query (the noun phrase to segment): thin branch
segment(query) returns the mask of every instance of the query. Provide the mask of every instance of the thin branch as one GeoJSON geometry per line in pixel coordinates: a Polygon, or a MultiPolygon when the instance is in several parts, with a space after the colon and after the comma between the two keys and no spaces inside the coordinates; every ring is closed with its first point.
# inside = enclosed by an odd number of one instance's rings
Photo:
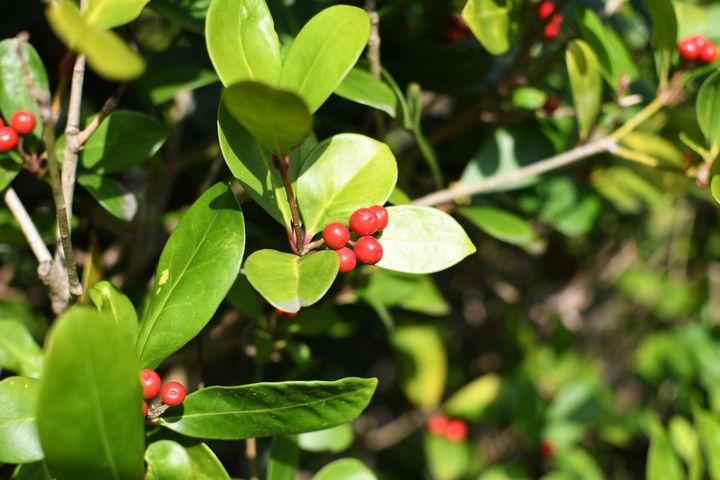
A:
{"type": "Polygon", "coordinates": [[[259,480],[259,474],[257,462],[257,457],[256,438],[247,438],[246,441],[246,454],[250,467],[250,480],[259,480]]]}
{"type": "Polygon", "coordinates": [[[52,262],[52,256],[26,209],[17,195],[13,188],[9,187],[5,192],[4,197],[5,202],[17,221],[28,243],[42,268],[39,265],[39,271],[47,269],[52,262]]]}
{"type": "Polygon", "coordinates": [[[420,410],[410,410],[394,420],[378,428],[367,433],[364,444],[367,449],[373,451],[382,451],[400,442],[409,436],[427,422],[428,413],[420,410]]]}
{"type": "Polygon", "coordinates": [[[380,50],[381,38],[379,32],[379,16],[376,7],[376,0],[366,0],[365,5],[365,9],[369,16],[371,24],[371,29],[368,41],[367,57],[370,63],[371,74],[379,81],[381,78],[381,61],[380,50]]]}
{"type": "Polygon", "coordinates": [[[77,140],[80,147],[84,145],[92,134],[93,134],[102,123],[117,107],[122,96],[127,88],[127,84],[120,84],[114,93],[107,99],[99,113],[97,114],[86,128],[78,133],[77,140]]]}
{"type": "Polygon", "coordinates": [[[277,156],[273,155],[273,163],[279,171],[282,177],[289,205],[291,210],[294,238],[295,241],[290,243],[295,253],[300,253],[303,249],[305,237],[301,222],[299,209],[292,185],[288,170],[288,166],[290,158],[289,155],[280,160],[277,156]]]}
{"type": "Polygon", "coordinates": [[[72,214],[72,205],[77,167],[78,157],[81,146],[79,139],[79,128],[85,68],[85,57],[79,54],[76,59],[73,71],[70,90],[70,94],[65,135],[66,144],[63,153],[62,180],[62,190],[67,207],[68,219],[70,219],[72,214]]]}

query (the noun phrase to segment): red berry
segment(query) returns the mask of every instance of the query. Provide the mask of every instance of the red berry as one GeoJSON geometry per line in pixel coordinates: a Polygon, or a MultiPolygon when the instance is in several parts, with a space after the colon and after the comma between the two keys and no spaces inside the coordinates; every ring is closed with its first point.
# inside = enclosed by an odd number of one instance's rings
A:
{"type": "Polygon", "coordinates": [[[694,36],[689,39],[688,40],[693,43],[700,49],[702,48],[709,43],[708,39],[702,35],[699,34],[694,36]]]}
{"type": "Polygon", "coordinates": [[[26,135],[30,133],[34,130],[36,123],[36,118],[31,112],[27,111],[17,111],[12,115],[10,123],[12,127],[18,134],[22,135],[26,135]]]}
{"type": "Polygon", "coordinates": [[[457,443],[462,442],[467,437],[468,433],[468,428],[467,424],[463,421],[458,419],[454,419],[448,421],[446,428],[445,433],[446,438],[452,442],[457,443]]]}
{"type": "Polygon", "coordinates": [[[382,259],[383,253],[382,245],[373,237],[369,236],[361,236],[356,243],[354,252],[357,260],[363,263],[372,265],[377,263],[382,259]]]}
{"type": "Polygon", "coordinates": [[[716,46],[712,43],[708,42],[705,46],[700,49],[698,53],[698,58],[702,63],[707,64],[711,64],[717,59],[718,55],[718,50],[716,46]]]}
{"type": "Polygon", "coordinates": [[[155,397],[159,393],[162,384],[160,376],[154,371],[149,369],[143,369],[140,375],[141,381],[143,388],[143,392],[144,398],[149,399],[155,397]]]}
{"type": "Polygon", "coordinates": [[[549,23],[544,26],[543,31],[543,37],[547,40],[551,40],[557,38],[560,34],[561,30],[562,16],[557,14],[549,23]],[[554,20],[557,18],[561,19],[558,21],[554,20]]]}
{"type": "Polygon", "coordinates": [[[15,149],[17,146],[19,138],[15,130],[10,127],[0,127],[0,152],[8,152],[15,149]]]}
{"type": "Polygon", "coordinates": [[[378,231],[383,230],[388,224],[389,219],[388,212],[385,208],[379,205],[375,205],[368,208],[373,212],[374,212],[378,220],[378,231]]]}
{"type": "Polygon", "coordinates": [[[444,435],[447,429],[448,422],[448,418],[441,414],[433,414],[428,420],[427,424],[427,428],[430,433],[434,435],[444,435]]]}
{"type": "Polygon", "coordinates": [[[554,3],[550,1],[543,1],[538,5],[537,12],[538,16],[540,20],[545,20],[551,16],[554,12],[556,7],[554,3]]]}
{"type": "Polygon", "coordinates": [[[700,49],[694,41],[687,39],[688,40],[683,40],[678,43],[677,48],[680,55],[683,59],[687,61],[691,61],[695,60],[698,56],[700,49]]]}
{"type": "Polygon", "coordinates": [[[350,218],[350,228],[356,233],[361,236],[373,235],[378,229],[378,218],[374,212],[367,208],[360,208],[353,213],[350,218]]]}
{"type": "Polygon", "coordinates": [[[143,401],[143,416],[147,416],[148,412],[148,405],[146,401],[143,401]]]}
{"type": "Polygon", "coordinates": [[[336,250],[345,247],[350,238],[350,232],[346,226],[338,222],[333,222],[326,226],[322,233],[323,238],[327,246],[332,249],[336,250]]]}
{"type": "Polygon", "coordinates": [[[336,250],[339,260],[339,271],[345,273],[351,271],[356,265],[356,257],[355,253],[349,247],[344,247],[336,250]]]}
{"type": "Polygon", "coordinates": [[[560,100],[558,97],[550,95],[546,100],[542,108],[546,114],[551,115],[559,108],[560,104],[560,100]]]}
{"type": "Polygon", "coordinates": [[[5,125],[4,120],[3,122],[2,118],[0,118],[0,127],[4,127],[5,125]]]}
{"type": "Polygon", "coordinates": [[[556,453],[556,449],[555,444],[548,440],[543,440],[539,446],[539,451],[541,455],[545,458],[550,458],[554,457],[556,453]]]}
{"type": "Polygon", "coordinates": [[[289,312],[279,309],[276,308],[276,313],[283,316],[290,318],[293,318],[297,316],[297,312],[289,312]]]}
{"type": "Polygon", "coordinates": [[[176,406],[181,404],[184,400],[186,396],[186,392],[185,388],[181,383],[177,382],[168,382],[162,386],[162,390],[161,397],[162,401],[167,405],[172,406],[176,406]]]}

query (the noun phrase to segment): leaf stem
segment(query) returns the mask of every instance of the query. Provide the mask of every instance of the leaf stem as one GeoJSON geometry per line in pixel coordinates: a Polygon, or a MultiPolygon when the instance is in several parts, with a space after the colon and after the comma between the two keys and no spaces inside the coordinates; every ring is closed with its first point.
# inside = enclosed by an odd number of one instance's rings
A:
{"type": "Polygon", "coordinates": [[[653,101],[646,106],[639,112],[609,136],[613,141],[618,141],[638,127],[640,125],[646,121],[665,106],[665,96],[661,94],[656,97],[653,101]]]}
{"type": "Polygon", "coordinates": [[[290,241],[294,252],[300,254],[303,252],[303,248],[305,237],[300,218],[300,214],[298,204],[292,186],[292,181],[289,175],[288,168],[290,157],[286,155],[281,161],[277,156],[273,154],[273,163],[279,171],[282,178],[291,212],[294,237],[294,242],[290,241]]]}
{"type": "Polygon", "coordinates": [[[79,132],[77,139],[80,146],[83,146],[89,138],[109,115],[116,109],[122,96],[127,88],[127,84],[124,83],[119,85],[115,92],[107,99],[99,113],[96,115],[87,127],[79,132]]]}

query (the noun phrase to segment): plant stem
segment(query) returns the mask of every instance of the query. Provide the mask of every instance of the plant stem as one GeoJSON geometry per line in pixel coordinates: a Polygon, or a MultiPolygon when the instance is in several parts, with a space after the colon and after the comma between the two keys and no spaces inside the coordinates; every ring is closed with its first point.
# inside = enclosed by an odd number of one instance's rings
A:
{"type": "Polygon", "coordinates": [[[77,139],[79,146],[83,146],[89,138],[109,115],[117,108],[120,99],[128,87],[126,84],[120,84],[112,96],[107,99],[99,113],[97,114],[86,128],[79,132],[77,139]]]}
{"type": "Polygon", "coordinates": [[[8,187],[4,195],[4,200],[10,210],[13,214],[19,225],[40,265],[46,264],[41,269],[46,269],[52,262],[52,256],[44,242],[30,216],[19,198],[13,188],[8,187]]]}
{"type": "Polygon", "coordinates": [[[85,57],[82,55],[78,55],[74,65],[71,83],[67,120],[65,131],[65,139],[66,143],[63,152],[62,181],[62,190],[67,208],[68,219],[70,219],[72,214],[72,205],[78,157],[81,146],[79,139],[79,128],[85,67],[85,57]]]}
{"type": "Polygon", "coordinates": [[[373,451],[382,451],[398,443],[406,438],[418,429],[427,421],[428,413],[421,410],[410,410],[389,423],[367,433],[364,444],[367,449],[373,451]]]}
{"type": "Polygon", "coordinates": [[[310,243],[304,246],[303,250],[303,254],[311,251],[320,248],[325,245],[325,240],[322,238],[318,240],[310,243]]]}
{"type": "MultiPolygon", "coordinates": [[[[376,7],[376,0],[365,0],[365,8],[371,21],[371,29],[367,44],[367,53],[366,55],[370,65],[370,69],[371,73],[376,80],[381,80],[382,72],[380,47],[381,43],[381,39],[379,31],[379,23],[380,19],[376,7]]],[[[373,112],[376,125],[378,137],[384,138],[386,131],[385,119],[381,111],[377,110],[373,112]]]]}
{"type": "Polygon", "coordinates": [[[609,136],[613,141],[618,141],[631,132],[636,128],[647,120],[664,107],[665,103],[664,95],[659,95],[650,103],[618,129],[609,136]]]}
{"type": "Polygon", "coordinates": [[[286,156],[281,160],[277,156],[273,155],[273,163],[279,171],[281,175],[291,211],[294,236],[294,244],[291,245],[296,253],[302,252],[304,243],[304,232],[303,232],[299,209],[292,185],[288,170],[288,166],[290,157],[286,156]]]}
{"type": "Polygon", "coordinates": [[[247,456],[250,468],[250,480],[259,480],[259,474],[257,462],[257,457],[256,438],[247,438],[246,441],[246,456],[247,456]]]}

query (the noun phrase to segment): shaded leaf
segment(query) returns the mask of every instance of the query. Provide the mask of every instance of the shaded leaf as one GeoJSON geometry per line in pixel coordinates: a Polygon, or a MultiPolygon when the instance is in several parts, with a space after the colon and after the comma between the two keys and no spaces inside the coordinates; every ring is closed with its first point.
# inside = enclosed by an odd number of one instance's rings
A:
{"type": "Polygon", "coordinates": [[[190,480],[195,478],[192,475],[190,457],[182,445],[170,440],[160,440],[149,445],[145,453],[145,460],[147,464],[146,480],[190,480]]]}
{"type": "Polygon", "coordinates": [[[511,33],[510,15],[512,4],[511,0],[468,0],[462,12],[462,16],[475,36],[485,48],[489,52],[494,55],[501,55],[510,49],[511,33]]]}
{"type": "Polygon", "coordinates": [[[486,411],[489,406],[497,399],[500,393],[501,383],[501,378],[494,374],[486,374],[465,385],[447,400],[443,409],[448,415],[455,417],[461,417],[472,421],[476,421],[480,419],[486,411]]]}
{"type": "Polygon", "coordinates": [[[572,94],[579,126],[581,140],[587,139],[594,125],[600,111],[602,94],[602,80],[598,60],[596,55],[588,44],[581,40],[574,40],[568,46],[566,53],[566,59],[572,94]]]}
{"type": "Polygon", "coordinates": [[[310,452],[321,452],[338,453],[350,447],[354,439],[354,434],[352,428],[349,424],[344,424],[328,429],[304,433],[298,435],[298,445],[302,450],[310,452]]]}
{"type": "Polygon", "coordinates": [[[28,463],[35,462],[44,458],[37,431],[35,414],[38,391],[38,381],[33,379],[20,377],[9,377],[0,382],[0,423],[0,462],[11,463],[28,463]]]}
{"type": "Polygon", "coordinates": [[[397,353],[401,371],[401,384],[404,392],[410,402],[419,407],[429,409],[436,407],[439,403],[445,388],[447,373],[447,364],[446,353],[442,338],[437,329],[428,325],[400,326],[390,333],[390,340],[397,353]]]}
{"type": "Polygon", "coordinates": [[[720,458],[717,454],[720,449],[720,422],[712,413],[699,410],[695,412],[695,419],[700,438],[707,462],[708,472],[711,479],[716,480],[720,479],[720,458]]]}
{"type": "Polygon", "coordinates": [[[138,200],[134,193],[125,188],[121,183],[113,179],[99,175],[89,174],[78,175],[77,182],[87,190],[98,202],[104,209],[117,218],[122,220],[129,221],[133,219],[137,211],[138,205],[138,200]]]}
{"type": "Polygon", "coordinates": [[[23,376],[39,378],[43,363],[43,354],[41,349],[32,337],[26,326],[19,321],[2,319],[0,322],[0,367],[19,374],[23,376]]]}
{"type": "Polygon", "coordinates": [[[222,464],[210,448],[204,443],[197,443],[193,445],[185,445],[186,452],[188,453],[190,460],[191,474],[190,478],[194,480],[230,480],[229,476],[222,464]]]}
{"type": "Polygon", "coordinates": [[[453,480],[465,477],[471,464],[472,454],[467,442],[452,442],[444,437],[440,436],[425,434],[423,444],[426,459],[427,457],[428,466],[434,477],[440,480],[453,480]]]}
{"type": "Polygon", "coordinates": [[[380,110],[386,113],[392,117],[396,117],[396,109],[397,99],[392,89],[383,82],[377,79],[370,73],[355,66],[333,92],[337,95],[348,100],[380,110]]]}
{"type": "Polygon", "coordinates": [[[497,208],[491,207],[474,206],[462,208],[459,211],[463,216],[489,235],[499,240],[516,245],[528,245],[534,242],[537,238],[533,229],[529,223],[522,218],[509,212],[497,208]]]}
{"type": "Polygon", "coordinates": [[[720,69],[710,76],[703,83],[697,95],[696,107],[698,124],[704,135],[713,159],[720,154],[720,69]]]}
{"type": "Polygon", "coordinates": [[[377,478],[373,472],[359,460],[352,458],[345,458],[336,460],[322,468],[316,475],[312,477],[312,480],[376,480],[377,478]]]}
{"type": "Polygon", "coordinates": [[[678,459],[662,426],[656,425],[652,434],[650,448],[648,454],[646,476],[646,480],[653,480],[659,478],[670,480],[679,480],[683,478],[682,468],[678,459]]]}
{"type": "Polygon", "coordinates": [[[138,317],[135,309],[131,301],[118,289],[111,283],[107,281],[101,281],[96,283],[89,291],[90,298],[100,312],[105,313],[113,319],[115,323],[128,333],[133,342],[136,340],[139,328],[138,323],[138,317]]]}
{"type": "Polygon", "coordinates": [[[652,25],[652,36],[654,41],[652,49],[655,55],[656,68],[661,85],[664,85],[667,80],[673,55],[676,47],[678,26],[674,8],[671,0],[644,0],[644,3],[650,16],[652,25]]]}
{"type": "Polygon", "coordinates": [[[268,464],[267,480],[297,480],[300,455],[296,436],[278,436],[273,438],[270,450],[270,456],[268,464]]]}

